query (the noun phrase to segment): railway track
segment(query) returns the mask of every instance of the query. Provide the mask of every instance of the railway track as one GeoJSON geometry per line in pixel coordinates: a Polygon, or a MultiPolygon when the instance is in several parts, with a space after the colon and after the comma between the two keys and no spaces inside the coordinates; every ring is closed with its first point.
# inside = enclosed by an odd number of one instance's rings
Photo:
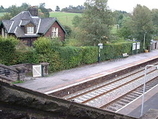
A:
{"type": "MultiPolygon", "coordinates": [[[[114,112],[118,112],[125,107],[127,107],[125,106],[137,99],[141,97],[143,93],[143,86],[141,86],[128,93],[123,96],[122,96],[119,98],[113,101],[112,102],[101,107],[99,108],[106,110],[114,112]]],[[[155,86],[157,86],[158,82],[158,78],[156,78],[152,80],[147,83],[146,84],[145,92],[149,91],[151,89],[155,86]]]]}
{"type": "MultiPolygon", "coordinates": [[[[117,77],[117,75],[115,79],[110,79],[107,81],[97,85],[77,92],[63,97],[64,99],[73,101],[87,105],[95,107],[100,108],[107,110],[113,111],[115,112],[120,109],[131,101],[138,97],[142,94],[142,90],[141,86],[143,82],[144,78],[144,68],[141,68],[129,73],[122,76],[117,77]]],[[[155,68],[152,67],[148,69],[147,78],[147,82],[151,82],[151,80],[157,78],[158,76],[158,74],[155,68]]]]}

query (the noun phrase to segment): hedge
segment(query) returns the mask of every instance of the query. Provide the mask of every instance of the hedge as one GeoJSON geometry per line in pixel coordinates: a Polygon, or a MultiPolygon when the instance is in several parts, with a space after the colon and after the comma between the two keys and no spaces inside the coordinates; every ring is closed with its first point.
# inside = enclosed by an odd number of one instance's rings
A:
{"type": "Polygon", "coordinates": [[[129,55],[132,54],[132,43],[119,43],[115,44],[108,44],[104,45],[104,47],[105,48],[101,49],[101,61],[103,61],[113,59],[122,58],[122,54],[124,53],[128,53],[129,55]]]}
{"type": "MultiPolygon", "coordinates": [[[[55,46],[54,43],[46,38],[41,38],[34,43],[34,48],[28,48],[16,49],[16,44],[17,40],[13,38],[9,38],[5,39],[0,37],[0,63],[10,65],[10,64],[29,63],[38,64],[42,62],[48,62],[49,64],[50,71],[53,72],[61,70],[68,69],[87,64],[96,63],[98,60],[98,51],[99,51],[97,46],[88,46],[80,47],[64,46],[66,47],[60,46],[55,46]]],[[[114,44],[105,44],[103,50],[102,48],[100,53],[101,55],[101,61],[104,61],[112,59],[121,58],[123,53],[133,54],[132,53],[132,43],[118,43],[114,44]]]]}
{"type": "Polygon", "coordinates": [[[0,63],[2,64],[9,65],[14,64],[13,60],[15,56],[16,47],[15,49],[15,47],[18,42],[18,40],[12,37],[4,38],[0,37],[0,63]]]}

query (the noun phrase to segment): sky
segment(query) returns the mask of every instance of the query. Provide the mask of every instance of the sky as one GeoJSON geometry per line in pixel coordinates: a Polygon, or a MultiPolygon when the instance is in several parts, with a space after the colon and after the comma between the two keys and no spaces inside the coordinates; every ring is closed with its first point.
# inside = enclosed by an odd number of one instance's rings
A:
{"type": "MultiPolygon", "coordinates": [[[[5,0],[1,0],[0,5],[1,5],[6,8],[12,5],[22,6],[21,5],[22,3],[26,3],[32,5],[32,6],[36,6],[40,4],[41,3],[45,3],[46,6],[44,7],[48,8],[52,8],[54,11],[57,5],[58,7],[59,5],[60,9],[61,9],[65,7],[68,7],[70,5],[76,6],[79,5],[83,5],[86,0],[5,0]]],[[[157,8],[158,10],[158,1],[156,0],[108,0],[108,5],[111,10],[120,10],[130,12],[134,11],[133,10],[133,8],[135,8],[137,4],[139,4],[144,5],[150,9],[157,8]]]]}

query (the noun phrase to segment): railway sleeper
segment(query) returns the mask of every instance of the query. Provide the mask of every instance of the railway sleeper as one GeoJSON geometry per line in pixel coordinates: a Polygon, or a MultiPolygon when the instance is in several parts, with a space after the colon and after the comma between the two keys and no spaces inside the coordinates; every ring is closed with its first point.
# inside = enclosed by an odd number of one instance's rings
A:
{"type": "Polygon", "coordinates": [[[126,96],[127,97],[125,97],[122,99],[129,100],[131,102],[133,99],[126,96]]]}
{"type": "Polygon", "coordinates": [[[130,98],[134,100],[134,99],[138,97],[131,94],[127,95],[126,97],[130,98]]]}

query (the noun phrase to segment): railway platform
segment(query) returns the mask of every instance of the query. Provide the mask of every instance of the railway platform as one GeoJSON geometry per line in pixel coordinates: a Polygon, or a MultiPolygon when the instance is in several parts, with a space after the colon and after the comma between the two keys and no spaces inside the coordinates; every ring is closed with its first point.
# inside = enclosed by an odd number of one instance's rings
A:
{"type": "MultiPolygon", "coordinates": [[[[158,59],[158,50],[154,50],[148,53],[143,53],[116,60],[107,61],[89,65],[84,66],[71,69],[58,72],[48,75],[50,76],[45,77],[35,78],[34,80],[30,80],[23,83],[17,84],[19,86],[33,90],[47,94],[51,93],[51,91],[60,90],[65,88],[71,86],[82,83],[101,76],[111,74],[111,73],[121,71],[128,68],[151,60],[158,59]]],[[[117,112],[118,113],[126,115],[131,116],[138,118],[140,117],[141,99],[142,98],[138,98],[136,101],[130,104],[125,108],[122,109],[117,112]]],[[[155,87],[153,91],[149,92],[145,101],[152,100],[157,99],[153,97],[156,96],[157,96],[157,91],[158,87],[155,87]]],[[[145,109],[145,111],[146,113],[148,109],[145,109]]],[[[158,100],[154,101],[156,102],[158,100]]]]}
{"type": "Polygon", "coordinates": [[[77,83],[84,82],[92,78],[98,77],[102,75],[109,74],[113,72],[115,72],[138,64],[158,58],[158,50],[154,50],[148,53],[143,53],[130,56],[129,57],[116,60],[107,61],[93,64],[79,67],[67,70],[65,70],[48,75],[50,76],[45,77],[35,78],[34,80],[30,80],[23,83],[17,84],[18,85],[26,88],[44,93],[47,92],[61,88],[71,85],[73,85],[77,83]]]}

